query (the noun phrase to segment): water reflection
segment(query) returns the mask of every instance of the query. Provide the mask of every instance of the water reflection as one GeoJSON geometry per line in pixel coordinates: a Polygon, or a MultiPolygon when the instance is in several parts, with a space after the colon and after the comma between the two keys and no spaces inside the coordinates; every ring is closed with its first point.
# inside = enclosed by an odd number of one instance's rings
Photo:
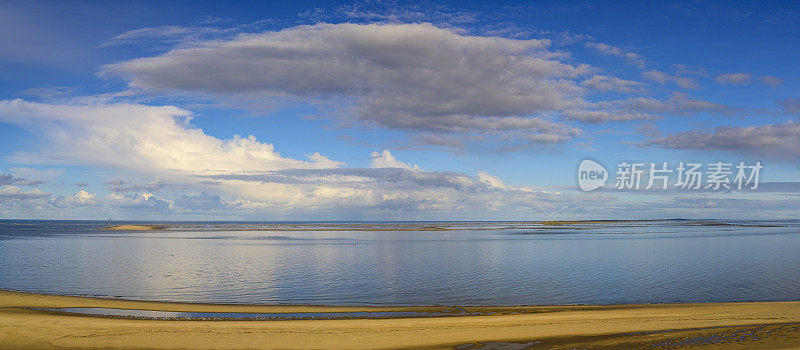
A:
{"type": "Polygon", "coordinates": [[[39,292],[120,297],[135,299],[198,302],[256,303],[417,305],[608,304],[620,303],[800,300],[800,231],[797,221],[764,224],[751,222],[740,225],[693,225],[664,222],[649,224],[586,224],[547,228],[525,223],[459,223],[444,231],[367,230],[362,226],[348,230],[341,224],[317,224],[321,227],[336,227],[336,231],[313,231],[314,224],[304,223],[301,230],[275,231],[292,226],[273,224],[180,224],[178,231],[96,231],[103,222],[29,222],[20,226],[0,221],[0,288],[39,292]],[[230,230],[237,225],[249,225],[250,231],[230,230]]]}

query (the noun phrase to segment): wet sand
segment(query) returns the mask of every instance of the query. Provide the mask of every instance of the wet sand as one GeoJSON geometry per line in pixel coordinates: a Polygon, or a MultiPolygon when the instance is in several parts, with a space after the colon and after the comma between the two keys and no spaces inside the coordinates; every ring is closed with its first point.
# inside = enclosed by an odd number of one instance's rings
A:
{"type": "Polygon", "coordinates": [[[519,348],[547,349],[592,348],[604,349],[653,347],[660,348],[762,348],[767,349],[800,348],[800,302],[779,302],[586,306],[462,307],[464,312],[482,315],[383,319],[350,319],[271,321],[175,321],[110,318],[57,314],[25,308],[96,307],[171,311],[218,312],[341,312],[364,311],[454,311],[454,307],[418,307],[233,305],[192,304],[134,301],[46,295],[0,291],[0,347],[42,349],[75,348],[207,349],[277,348],[282,349],[371,349],[422,348],[430,349],[519,348]]]}
{"type": "MultiPolygon", "coordinates": [[[[332,228],[318,228],[314,227],[308,228],[295,228],[291,227],[269,228],[253,228],[249,227],[237,228],[219,228],[212,230],[217,232],[222,231],[313,231],[317,232],[340,231],[442,231],[451,230],[448,228],[428,226],[424,227],[412,228],[386,228],[364,227],[332,228]]],[[[166,225],[158,225],[145,224],[141,225],[113,225],[96,228],[100,230],[123,231],[170,231],[174,232],[187,231],[196,231],[196,229],[190,228],[172,228],[166,225]]]]}
{"type": "Polygon", "coordinates": [[[160,230],[167,228],[163,225],[109,225],[111,226],[102,227],[98,229],[107,230],[132,231],[160,230]]]}

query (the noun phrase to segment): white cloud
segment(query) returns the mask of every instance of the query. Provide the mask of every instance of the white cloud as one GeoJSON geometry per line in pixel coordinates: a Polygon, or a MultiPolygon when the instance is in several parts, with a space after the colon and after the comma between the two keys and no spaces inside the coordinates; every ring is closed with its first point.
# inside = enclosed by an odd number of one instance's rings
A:
{"type": "Polygon", "coordinates": [[[783,83],[783,79],[776,77],[767,75],[755,76],[753,74],[745,73],[729,73],[725,74],[721,74],[714,78],[714,80],[721,84],[730,85],[750,85],[756,77],[760,83],[764,85],[773,86],[777,86],[783,83]]]}
{"type": "Polygon", "coordinates": [[[773,86],[777,86],[783,83],[784,80],[773,76],[763,75],[758,78],[761,83],[765,85],[773,86]]]}
{"type": "Polygon", "coordinates": [[[64,169],[37,169],[26,167],[13,167],[8,170],[12,175],[18,178],[22,178],[29,179],[29,181],[35,183],[39,183],[52,182],[56,180],[64,173],[64,169]]]}
{"type": "Polygon", "coordinates": [[[320,156],[309,162],[282,157],[271,144],[259,142],[254,136],[243,137],[237,136],[227,140],[217,139],[190,125],[190,112],[173,106],[153,106],[125,103],[103,103],[72,105],[55,105],[29,102],[21,100],[0,100],[0,121],[16,123],[50,137],[52,144],[34,153],[17,154],[16,159],[20,161],[38,161],[46,163],[74,163],[109,167],[149,175],[195,174],[199,173],[259,171],[292,168],[321,168],[334,167],[341,164],[320,156]]]}
{"type": "Polygon", "coordinates": [[[599,123],[613,121],[649,120],[657,119],[659,117],[648,114],[632,112],[598,110],[594,111],[588,110],[579,110],[575,111],[566,111],[561,115],[567,119],[578,120],[585,123],[599,123]]]}
{"type": "Polygon", "coordinates": [[[642,55],[631,52],[628,52],[614,46],[602,43],[589,42],[584,44],[587,48],[592,49],[599,53],[603,55],[620,57],[637,66],[641,69],[643,69],[645,65],[644,59],[642,55]]]}
{"type": "Polygon", "coordinates": [[[612,91],[631,92],[638,90],[641,87],[642,83],[634,81],[620,79],[615,77],[611,77],[602,75],[594,75],[589,79],[585,80],[581,83],[586,87],[604,92],[612,91]]]}
{"type": "Polygon", "coordinates": [[[348,4],[337,7],[316,8],[305,11],[299,16],[318,22],[338,22],[346,18],[347,22],[358,21],[373,23],[377,22],[394,23],[411,23],[430,22],[442,26],[473,22],[477,20],[478,13],[461,9],[450,8],[443,4],[428,3],[423,5],[418,3],[404,3],[380,1],[360,1],[352,4],[348,4]]]}
{"type": "Polygon", "coordinates": [[[548,51],[548,40],[520,40],[462,35],[427,24],[318,24],[256,34],[243,34],[232,40],[208,41],[192,47],[175,49],[160,56],[130,60],[104,67],[104,74],[126,78],[132,88],[203,93],[232,96],[256,94],[263,98],[328,100],[334,98],[352,101],[348,115],[354,115],[360,120],[392,128],[446,132],[468,132],[493,133],[510,128],[546,134],[563,129],[563,125],[537,118],[536,114],[575,108],[583,104],[584,89],[573,80],[591,72],[587,65],[570,65],[557,60],[559,55],[548,51]]]}
{"type": "Polygon", "coordinates": [[[688,77],[677,75],[671,75],[667,73],[661,71],[655,70],[650,70],[642,73],[642,76],[646,79],[657,82],[661,84],[665,84],[669,82],[673,83],[680,87],[680,88],[689,90],[699,88],[699,85],[695,79],[688,77]]]}
{"type": "Polygon", "coordinates": [[[791,114],[798,116],[800,116],[800,99],[796,98],[790,98],[782,100],[776,102],[782,107],[784,113],[791,114]]]}
{"type": "Polygon", "coordinates": [[[171,26],[153,27],[141,28],[124,32],[113,37],[102,44],[100,47],[131,44],[149,40],[160,40],[170,42],[188,42],[211,39],[223,34],[232,33],[233,29],[225,29],[213,27],[193,27],[171,26]]]}
{"type": "Polygon", "coordinates": [[[27,191],[23,190],[18,187],[11,185],[7,185],[0,187],[0,201],[3,202],[7,201],[24,200],[45,198],[50,197],[50,193],[44,192],[37,188],[32,190],[27,191]]]}
{"type": "Polygon", "coordinates": [[[608,108],[615,108],[623,111],[643,113],[664,113],[682,115],[686,115],[704,112],[727,114],[734,113],[737,109],[729,106],[707,101],[695,99],[684,93],[678,92],[674,92],[667,100],[661,100],[649,97],[641,97],[631,98],[599,103],[599,105],[608,108]]]}
{"type": "Polygon", "coordinates": [[[71,207],[91,205],[96,204],[96,194],[88,192],[84,190],[80,190],[80,191],[72,195],[66,196],[58,196],[49,203],[52,205],[58,207],[71,207]]]}
{"type": "Polygon", "coordinates": [[[19,160],[54,162],[97,166],[153,179],[149,181],[118,180],[110,182],[112,193],[102,196],[82,190],[73,195],[51,198],[50,194],[38,190],[25,191],[13,186],[3,187],[2,198],[40,207],[57,208],[91,207],[100,210],[168,211],[237,210],[292,212],[313,209],[346,211],[355,208],[377,211],[398,211],[479,210],[505,208],[512,210],[559,210],[575,207],[578,200],[588,204],[598,199],[592,196],[562,194],[506,186],[497,178],[482,172],[477,177],[451,172],[424,171],[417,166],[398,160],[389,150],[372,154],[372,168],[340,168],[342,164],[315,153],[306,161],[283,157],[269,144],[260,142],[254,136],[219,140],[190,125],[189,111],[169,106],[151,106],[127,103],[98,102],[89,104],[53,105],[15,100],[0,101],[0,121],[19,124],[29,128],[36,136],[50,140],[47,147],[15,157],[19,160]],[[171,199],[149,193],[163,187],[165,183],[174,184],[183,191],[202,192],[198,195],[184,194],[171,199]]]}
{"type": "Polygon", "coordinates": [[[31,180],[24,178],[16,177],[11,174],[0,173],[0,185],[8,185],[31,186],[35,186],[43,183],[43,181],[37,180],[31,180]]]}
{"type": "Polygon", "coordinates": [[[111,189],[115,192],[154,192],[168,185],[158,178],[154,179],[144,182],[131,182],[127,180],[121,178],[106,183],[111,185],[111,189]]]}
{"type": "Polygon", "coordinates": [[[662,100],[650,97],[636,97],[592,103],[587,105],[587,109],[562,112],[562,118],[577,120],[586,123],[599,123],[613,121],[630,121],[639,120],[643,121],[659,119],[665,115],[691,115],[699,113],[710,113],[726,115],[746,114],[747,110],[702,100],[695,99],[683,92],[673,92],[667,100],[662,100]]]}
{"type": "Polygon", "coordinates": [[[496,210],[502,208],[511,212],[531,210],[553,211],[588,206],[603,200],[611,201],[614,197],[591,194],[569,194],[506,186],[500,179],[481,171],[477,177],[445,171],[427,171],[397,167],[373,168],[306,169],[277,171],[264,174],[232,175],[222,175],[211,177],[216,180],[257,184],[280,184],[302,189],[308,194],[296,199],[291,205],[303,204],[306,209],[328,210],[336,208],[357,208],[362,210],[419,211],[457,211],[479,212],[483,210],[496,210]]]}
{"type": "Polygon", "coordinates": [[[771,124],[758,126],[736,127],[720,127],[709,131],[699,130],[682,132],[665,136],[665,137],[652,139],[648,144],[666,148],[673,149],[718,150],[753,154],[763,157],[779,158],[795,160],[800,156],[800,122],[791,121],[783,124],[771,124]]]}
{"type": "Polygon", "coordinates": [[[114,192],[105,196],[100,204],[107,208],[142,211],[158,211],[163,212],[170,208],[171,203],[148,193],[136,194],[125,194],[114,192]]]}
{"type": "MultiPolygon", "coordinates": [[[[322,23],[213,40],[203,40],[176,48],[161,55],[125,61],[103,67],[104,75],[124,78],[134,91],[187,94],[219,100],[254,101],[274,107],[288,103],[322,104],[335,110],[328,114],[348,126],[354,121],[391,128],[409,130],[429,135],[456,134],[481,137],[481,142],[527,143],[518,147],[530,147],[536,144],[566,142],[581,134],[581,129],[567,122],[597,123],[611,121],[653,120],[651,113],[619,109],[611,101],[589,102],[583,98],[591,91],[644,92],[642,83],[594,73],[597,69],[587,65],[568,62],[569,53],[549,50],[550,40],[522,40],[485,36],[473,36],[423,23],[419,24],[328,24],[322,23]]],[[[585,43],[587,47],[604,55],[617,56],[643,67],[643,56],[603,43],[585,43]]],[[[685,89],[698,88],[693,78],[651,70],[643,73],[644,78],[664,83],[671,82],[685,89]]],[[[447,141],[451,145],[466,145],[462,142],[447,141]]]]}
{"type": "MultiPolygon", "coordinates": [[[[211,22],[205,22],[203,26],[197,26],[189,27],[169,25],[165,26],[139,28],[127,31],[117,35],[107,40],[99,46],[104,47],[122,45],[133,45],[143,43],[161,42],[162,43],[176,43],[182,45],[188,45],[201,41],[230,39],[241,33],[263,30],[264,27],[272,21],[268,20],[260,20],[255,22],[243,24],[232,27],[225,27],[211,26],[211,22]]],[[[139,46],[137,49],[142,50],[148,48],[139,46]]],[[[154,47],[161,48],[160,44],[154,47]]]]}
{"type": "Polygon", "coordinates": [[[421,170],[415,163],[413,166],[398,160],[392,155],[390,151],[386,150],[380,153],[376,151],[372,152],[371,157],[372,157],[371,168],[398,168],[416,171],[421,170]]]}
{"type": "Polygon", "coordinates": [[[484,171],[480,171],[478,174],[478,179],[483,182],[489,185],[489,187],[500,188],[502,189],[507,188],[503,181],[496,177],[491,175],[488,173],[484,171]]]}
{"type": "Polygon", "coordinates": [[[730,73],[726,74],[722,74],[713,79],[718,82],[723,84],[736,85],[745,85],[749,84],[752,80],[752,75],[747,73],[730,73]]]}

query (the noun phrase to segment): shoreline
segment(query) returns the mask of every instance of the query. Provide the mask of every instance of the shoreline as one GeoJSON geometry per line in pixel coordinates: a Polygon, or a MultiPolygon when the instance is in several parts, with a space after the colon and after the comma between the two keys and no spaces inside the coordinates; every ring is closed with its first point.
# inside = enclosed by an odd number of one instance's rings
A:
{"type": "Polygon", "coordinates": [[[181,308],[186,307],[192,310],[206,309],[203,307],[216,308],[222,307],[229,308],[282,308],[299,310],[314,308],[331,310],[362,311],[385,311],[414,309],[455,308],[485,309],[502,310],[560,308],[591,308],[638,307],[668,305],[680,305],[737,304],[762,303],[800,303],[800,296],[798,300],[734,301],[669,302],[602,304],[528,304],[490,305],[476,304],[472,305],[452,304],[412,304],[407,305],[399,304],[395,305],[385,304],[313,304],[291,303],[254,303],[175,301],[161,300],[134,299],[118,296],[111,296],[80,294],[63,294],[39,291],[30,291],[10,289],[0,289],[0,299],[4,293],[20,294],[41,297],[73,298],[81,300],[90,300],[103,302],[110,301],[125,303],[131,303],[152,304],[157,307],[164,305],[174,305],[181,308]]]}
{"type": "Polygon", "coordinates": [[[482,346],[519,348],[548,343],[550,348],[615,348],[624,345],[667,342],[714,348],[715,343],[699,344],[684,339],[725,339],[757,348],[800,348],[800,301],[669,304],[527,306],[458,306],[471,314],[392,318],[269,320],[164,320],[102,317],[56,313],[27,309],[85,307],[188,312],[213,312],[272,313],[396,311],[435,312],[453,312],[453,306],[345,306],[206,304],[141,301],[0,291],[0,343],[13,347],[49,349],[63,347],[92,348],[255,348],[478,348],[482,346]],[[761,334],[757,337],[738,336],[741,334],[761,334]]]}

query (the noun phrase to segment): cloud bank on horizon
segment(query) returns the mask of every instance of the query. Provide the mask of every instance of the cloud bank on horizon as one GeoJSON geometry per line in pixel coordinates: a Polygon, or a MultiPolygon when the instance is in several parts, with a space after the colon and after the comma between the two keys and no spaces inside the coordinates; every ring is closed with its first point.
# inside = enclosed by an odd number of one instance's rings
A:
{"type": "MultiPolygon", "coordinates": [[[[120,57],[96,63],[92,73],[65,88],[25,77],[40,74],[36,64],[13,79],[13,87],[0,91],[0,122],[11,142],[5,143],[0,178],[0,212],[4,217],[133,218],[354,219],[519,219],[576,218],[728,217],[737,212],[757,217],[794,218],[800,203],[796,186],[756,193],[646,193],[580,192],[575,189],[574,167],[581,158],[652,161],[757,159],[774,164],[766,182],[796,184],[800,154],[800,128],[795,77],[779,64],[748,71],[719,71],[693,64],[679,55],[650,55],[639,45],[603,42],[600,33],[522,29],[539,24],[503,17],[503,12],[460,10],[444,7],[370,3],[351,7],[315,7],[299,13],[300,23],[221,23],[219,19],[191,25],[166,24],[123,30],[93,42],[94,48],[120,57]],[[515,169],[532,175],[523,181],[515,169]],[[537,160],[525,165],[525,155],[537,160]]],[[[20,50],[21,43],[0,42],[0,47],[20,50]]],[[[10,13],[24,14],[27,9],[6,4],[10,13]]],[[[783,51],[797,48],[797,39],[786,41],[783,51]]],[[[19,60],[11,55],[0,59],[17,64],[19,60]]]]}

